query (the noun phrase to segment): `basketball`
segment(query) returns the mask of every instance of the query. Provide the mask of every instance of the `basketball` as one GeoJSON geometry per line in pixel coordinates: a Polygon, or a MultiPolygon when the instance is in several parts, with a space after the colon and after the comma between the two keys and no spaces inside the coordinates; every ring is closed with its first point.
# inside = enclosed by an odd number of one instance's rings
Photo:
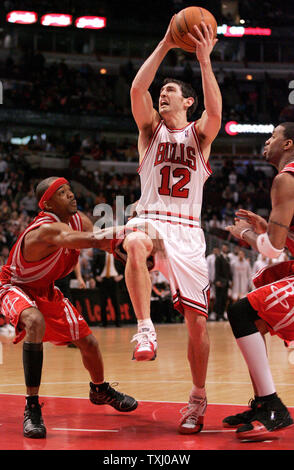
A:
{"type": "Polygon", "coordinates": [[[217,23],[215,17],[207,10],[201,7],[193,6],[184,9],[177,13],[174,18],[171,25],[171,34],[174,41],[180,48],[188,52],[195,52],[195,45],[190,39],[187,33],[190,32],[193,36],[197,37],[193,26],[196,25],[201,29],[201,21],[211,25],[215,38],[217,33],[217,23]]]}

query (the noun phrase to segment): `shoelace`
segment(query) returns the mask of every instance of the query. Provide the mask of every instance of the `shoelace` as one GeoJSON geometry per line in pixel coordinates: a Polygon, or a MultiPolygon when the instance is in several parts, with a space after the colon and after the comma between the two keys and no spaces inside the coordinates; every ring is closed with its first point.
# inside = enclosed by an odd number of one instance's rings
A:
{"type": "Polygon", "coordinates": [[[142,332],[134,335],[131,341],[132,342],[137,341],[140,347],[149,347],[150,349],[150,344],[149,333],[142,332]]]}
{"type": "Polygon", "coordinates": [[[120,400],[124,398],[124,394],[114,389],[113,387],[116,387],[118,384],[118,382],[114,382],[110,384],[108,384],[108,388],[102,392],[98,392],[107,396],[105,398],[109,400],[118,399],[120,400]]]}
{"type": "Polygon", "coordinates": [[[41,409],[43,408],[44,404],[45,403],[41,403],[41,404],[29,406],[25,415],[25,421],[29,419],[35,424],[39,424],[42,419],[41,409]]]}
{"type": "Polygon", "coordinates": [[[251,398],[248,403],[248,405],[249,409],[244,411],[245,412],[238,413],[235,415],[233,415],[237,418],[243,418],[243,417],[247,419],[253,415],[257,408],[257,404],[255,400],[252,398],[251,398]]]}
{"type": "Polygon", "coordinates": [[[114,382],[110,384],[109,385],[108,392],[112,397],[116,398],[120,398],[124,397],[124,394],[123,394],[112,387],[116,387],[118,384],[118,382],[114,382]]]}
{"type": "Polygon", "coordinates": [[[200,415],[201,415],[202,409],[202,404],[205,405],[205,399],[200,398],[196,398],[193,403],[189,403],[179,411],[182,415],[182,422],[186,417],[189,418],[185,421],[190,424],[196,424],[200,415]]]}
{"type": "Polygon", "coordinates": [[[248,401],[248,406],[253,409],[256,408],[256,400],[252,398],[248,401]]]}

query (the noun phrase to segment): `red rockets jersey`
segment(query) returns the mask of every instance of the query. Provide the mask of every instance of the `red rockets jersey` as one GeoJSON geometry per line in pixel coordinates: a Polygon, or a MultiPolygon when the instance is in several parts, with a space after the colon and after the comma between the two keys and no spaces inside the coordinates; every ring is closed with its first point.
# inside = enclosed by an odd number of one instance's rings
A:
{"type": "MultiPolygon", "coordinates": [[[[286,245],[290,252],[293,257],[294,255],[294,216],[291,223],[291,225],[290,230],[286,241],[286,245]]],[[[294,176],[294,161],[286,165],[280,173],[287,172],[289,172],[293,174],[293,178],[294,176]]],[[[293,208],[294,206],[294,196],[293,198],[293,208]]]]}
{"type": "MultiPolygon", "coordinates": [[[[37,289],[41,289],[48,286],[58,279],[63,278],[73,270],[78,261],[80,250],[60,248],[42,260],[34,262],[27,262],[24,258],[22,252],[22,245],[24,238],[27,233],[43,224],[47,223],[61,222],[55,214],[42,211],[19,237],[12,248],[7,262],[2,268],[0,275],[0,283],[3,289],[7,284],[20,286],[24,288],[37,289]]],[[[69,225],[74,230],[82,231],[82,221],[80,215],[77,213],[71,217],[69,225]]]]}
{"type": "Polygon", "coordinates": [[[141,197],[136,208],[139,217],[145,217],[157,213],[163,220],[166,214],[178,218],[184,218],[198,225],[201,213],[204,183],[211,174],[210,166],[206,163],[202,154],[196,129],[195,122],[190,123],[182,129],[169,129],[162,119],[157,126],[138,170],[141,180],[141,197]]]}

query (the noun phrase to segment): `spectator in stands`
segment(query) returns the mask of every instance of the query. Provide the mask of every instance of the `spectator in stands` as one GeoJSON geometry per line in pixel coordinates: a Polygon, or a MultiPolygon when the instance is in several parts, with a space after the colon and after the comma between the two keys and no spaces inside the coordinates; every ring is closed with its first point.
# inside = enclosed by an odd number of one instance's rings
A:
{"type": "Polygon", "coordinates": [[[232,283],[232,276],[229,257],[228,258],[229,249],[228,245],[224,244],[223,243],[220,254],[216,257],[215,264],[215,291],[216,299],[215,304],[216,320],[221,321],[225,320],[225,313],[227,305],[228,297],[228,290],[232,283]]]}
{"type": "Polygon", "coordinates": [[[232,201],[227,201],[229,202],[226,202],[225,206],[221,211],[222,220],[233,220],[235,215],[235,210],[234,210],[232,201]]]}
{"type": "Polygon", "coordinates": [[[221,224],[216,214],[213,214],[211,219],[209,220],[208,225],[208,230],[214,229],[221,228],[221,224]]]}
{"type": "Polygon", "coordinates": [[[240,299],[246,296],[251,289],[251,277],[252,275],[250,263],[245,257],[245,252],[240,249],[238,253],[238,257],[231,263],[232,279],[232,297],[233,303],[240,299]]]}
{"type": "Polygon", "coordinates": [[[0,255],[0,268],[5,264],[8,259],[9,253],[9,249],[7,245],[5,245],[1,248],[0,255]]]}
{"type": "Polygon", "coordinates": [[[169,284],[166,278],[158,271],[151,271],[150,275],[152,291],[151,296],[151,318],[154,323],[172,323],[176,322],[177,314],[173,307],[173,304],[169,284]]]}
{"type": "Polygon", "coordinates": [[[33,216],[37,213],[37,209],[38,205],[37,200],[34,194],[34,191],[31,189],[20,201],[20,209],[21,211],[25,211],[28,215],[33,216]]]}
{"type": "Polygon", "coordinates": [[[120,262],[116,260],[112,254],[104,252],[100,250],[94,250],[92,265],[92,272],[96,281],[96,286],[99,290],[102,326],[106,327],[108,323],[107,316],[107,308],[108,298],[110,298],[115,314],[115,323],[116,327],[121,327],[121,320],[119,300],[119,290],[122,289],[121,281],[123,281],[123,267],[120,262]]]}
{"type": "Polygon", "coordinates": [[[7,239],[6,232],[4,228],[4,225],[2,224],[0,224],[0,249],[1,249],[5,246],[7,245],[7,239]]]}
{"type": "Polygon", "coordinates": [[[257,257],[257,258],[253,264],[252,272],[251,285],[251,289],[254,289],[255,287],[253,283],[252,279],[258,271],[262,269],[268,265],[269,263],[269,258],[266,257],[266,256],[259,253],[257,257]]]}
{"type": "Polygon", "coordinates": [[[6,171],[8,168],[8,164],[6,160],[2,154],[0,152],[0,181],[2,182],[4,178],[6,171]]]}
{"type": "Polygon", "coordinates": [[[208,319],[211,321],[215,321],[217,318],[217,316],[214,310],[215,304],[216,291],[215,290],[215,265],[216,257],[220,255],[220,251],[218,247],[214,247],[216,248],[213,248],[212,253],[207,256],[208,273],[210,285],[209,311],[209,315],[208,319]]]}
{"type": "Polygon", "coordinates": [[[87,288],[93,288],[95,287],[95,283],[92,266],[94,251],[93,249],[82,249],[80,252],[80,256],[79,263],[81,276],[83,279],[85,283],[87,288]]]}

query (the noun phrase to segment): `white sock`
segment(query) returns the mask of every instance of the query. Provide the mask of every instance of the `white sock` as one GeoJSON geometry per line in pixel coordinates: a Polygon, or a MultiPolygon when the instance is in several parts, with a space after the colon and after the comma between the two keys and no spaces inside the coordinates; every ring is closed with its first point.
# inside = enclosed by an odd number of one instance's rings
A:
{"type": "Polygon", "coordinates": [[[247,364],[251,376],[257,389],[258,396],[265,396],[276,392],[275,386],[273,380],[269,365],[265,344],[261,334],[259,332],[236,339],[238,345],[247,364]]]}
{"type": "Polygon", "coordinates": [[[146,318],[148,319],[138,320],[138,332],[147,331],[154,331],[155,329],[152,321],[150,318],[146,318]]]}
{"type": "Polygon", "coordinates": [[[190,394],[190,398],[194,397],[198,397],[205,398],[206,396],[206,391],[205,387],[201,388],[197,387],[194,383],[190,394]]]}

